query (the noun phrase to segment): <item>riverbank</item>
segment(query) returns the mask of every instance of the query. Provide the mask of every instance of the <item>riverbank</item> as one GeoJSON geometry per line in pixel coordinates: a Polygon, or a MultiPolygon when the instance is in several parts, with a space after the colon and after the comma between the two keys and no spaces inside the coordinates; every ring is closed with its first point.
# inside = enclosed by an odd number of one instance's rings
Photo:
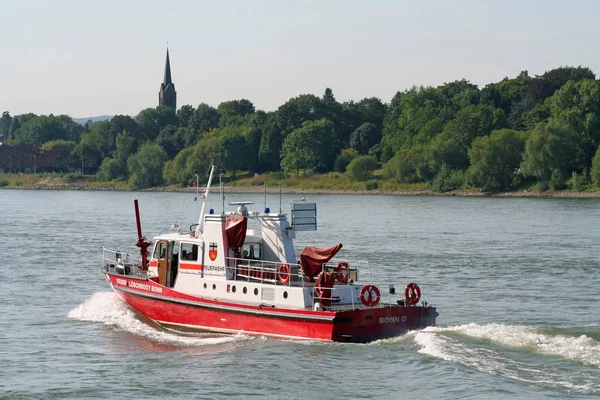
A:
{"type": "MultiPolygon", "coordinates": [[[[377,195],[412,196],[451,196],[474,197],[542,197],[565,198],[600,198],[600,191],[591,191],[579,192],[567,190],[557,191],[545,191],[523,190],[499,193],[492,193],[476,190],[454,190],[441,193],[432,191],[428,189],[372,190],[324,189],[312,189],[293,187],[281,187],[281,192],[285,194],[334,194],[377,195]]],[[[0,189],[41,190],[65,190],[106,191],[137,191],[127,186],[124,182],[111,183],[92,181],[86,178],[77,178],[70,181],[60,177],[23,175],[16,180],[3,180],[5,184],[1,185],[0,189]]],[[[197,188],[173,186],[162,186],[137,190],[143,192],[195,192],[197,188]]],[[[263,193],[265,189],[263,185],[249,186],[234,186],[225,187],[226,192],[233,193],[263,193]]],[[[267,187],[267,194],[279,193],[279,187],[267,187]]],[[[202,191],[203,187],[198,189],[202,191]]]]}

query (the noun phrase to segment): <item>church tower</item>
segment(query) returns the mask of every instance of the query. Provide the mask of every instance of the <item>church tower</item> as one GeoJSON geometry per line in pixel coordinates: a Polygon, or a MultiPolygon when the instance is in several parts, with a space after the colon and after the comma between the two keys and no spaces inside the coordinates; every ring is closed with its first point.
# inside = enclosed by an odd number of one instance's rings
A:
{"type": "Polygon", "coordinates": [[[159,94],[159,105],[163,105],[172,109],[176,111],[176,92],[174,83],[172,82],[169,56],[168,47],[167,49],[166,60],[164,76],[163,83],[161,83],[159,94]]]}

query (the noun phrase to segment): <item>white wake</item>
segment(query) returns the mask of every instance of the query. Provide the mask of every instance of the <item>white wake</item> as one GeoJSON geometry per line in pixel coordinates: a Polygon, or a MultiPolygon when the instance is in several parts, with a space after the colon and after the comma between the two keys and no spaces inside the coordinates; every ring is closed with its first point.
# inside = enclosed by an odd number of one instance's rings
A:
{"type": "Polygon", "coordinates": [[[414,341],[420,347],[419,352],[437,358],[469,367],[485,373],[499,374],[515,380],[526,382],[537,386],[560,387],[584,393],[600,393],[600,376],[596,368],[600,367],[600,343],[586,335],[572,336],[561,334],[554,335],[543,333],[543,327],[515,326],[500,324],[479,325],[473,323],[464,325],[447,327],[430,327],[414,333],[414,341]],[[556,357],[581,364],[583,367],[567,373],[559,367],[548,365],[547,356],[556,357]],[[519,357],[516,352],[533,355],[533,357],[519,357]],[[477,343],[470,339],[482,339],[485,343],[477,343]]]}
{"type": "Polygon", "coordinates": [[[139,320],[134,313],[127,305],[120,301],[115,293],[111,292],[100,292],[93,295],[83,303],[69,312],[68,317],[70,319],[82,321],[97,322],[114,327],[119,330],[123,331],[158,342],[176,345],[191,346],[199,346],[214,345],[251,339],[250,337],[242,335],[213,335],[205,334],[189,335],[169,332],[151,326],[139,320]]]}

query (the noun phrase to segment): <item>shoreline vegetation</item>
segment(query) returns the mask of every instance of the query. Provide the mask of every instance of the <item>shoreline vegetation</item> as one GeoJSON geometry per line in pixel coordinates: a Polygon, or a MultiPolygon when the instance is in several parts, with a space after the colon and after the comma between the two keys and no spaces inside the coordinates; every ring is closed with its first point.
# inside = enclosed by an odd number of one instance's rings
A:
{"type": "Polygon", "coordinates": [[[135,116],[117,115],[108,120],[78,124],[69,116],[24,114],[12,116],[5,110],[0,118],[0,173],[46,174],[67,179],[65,184],[41,178],[36,181],[0,180],[0,186],[81,188],[75,184],[83,174],[87,180],[83,187],[94,189],[180,190],[194,183],[194,171],[206,172],[212,164],[228,172],[226,184],[230,186],[258,187],[283,185],[285,191],[340,193],[361,193],[474,195],[598,197],[592,193],[600,190],[600,82],[589,68],[564,66],[550,70],[539,76],[530,76],[528,72],[480,87],[463,79],[445,83],[436,87],[417,87],[397,92],[388,103],[374,97],[338,102],[331,88],[326,88],[322,96],[302,94],[290,99],[273,111],[257,110],[249,99],[223,101],[216,108],[207,104],[184,105],[177,109],[162,105],[142,110],[135,116]]]}
{"type": "MultiPolygon", "coordinates": [[[[476,189],[459,189],[442,192],[436,192],[424,187],[389,188],[383,189],[348,188],[331,186],[327,187],[318,187],[318,175],[311,179],[295,180],[291,182],[281,181],[281,193],[286,194],[336,194],[369,195],[420,196],[448,196],[471,197],[519,197],[580,198],[600,198],[600,191],[546,190],[525,189],[502,192],[488,192],[476,189]]],[[[105,182],[94,180],[94,176],[53,176],[49,174],[0,174],[0,189],[35,190],[131,191],[148,192],[174,192],[193,193],[196,189],[195,187],[169,186],[157,186],[149,188],[139,189],[132,188],[124,181],[105,182]]],[[[265,187],[263,183],[253,184],[257,179],[243,179],[225,183],[225,193],[248,193],[257,194],[264,193],[265,187]]],[[[279,182],[267,182],[266,193],[273,194],[279,192],[279,182]]],[[[218,183],[213,183],[212,190],[218,190],[218,183]]],[[[205,187],[202,183],[198,189],[201,193],[205,187]]]]}

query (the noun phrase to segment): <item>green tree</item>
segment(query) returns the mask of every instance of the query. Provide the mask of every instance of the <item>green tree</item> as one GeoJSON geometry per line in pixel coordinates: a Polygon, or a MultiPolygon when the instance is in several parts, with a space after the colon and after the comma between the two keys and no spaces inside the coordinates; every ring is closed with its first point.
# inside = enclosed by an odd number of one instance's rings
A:
{"type": "Polygon", "coordinates": [[[334,164],[334,171],[339,172],[345,172],[347,167],[353,159],[359,155],[358,151],[354,149],[343,149],[340,153],[336,158],[334,164]]]}
{"type": "Polygon", "coordinates": [[[591,166],[591,161],[600,142],[600,82],[588,79],[577,82],[569,81],[553,95],[551,105],[551,119],[559,125],[566,127],[571,136],[571,140],[577,150],[573,166],[574,170],[581,172],[591,166]]]}
{"type": "Polygon", "coordinates": [[[381,133],[379,129],[372,123],[366,122],[361,125],[351,134],[350,141],[350,147],[354,148],[361,154],[367,154],[370,148],[381,141],[381,133]]]}
{"type": "Polygon", "coordinates": [[[599,146],[594,157],[592,161],[592,167],[590,173],[590,177],[592,182],[596,187],[600,187],[600,148],[599,146]]]}
{"type": "Polygon", "coordinates": [[[350,162],[346,169],[347,173],[352,180],[364,181],[372,178],[372,174],[379,166],[376,158],[372,156],[359,155],[350,162]]]}
{"type": "Polygon", "coordinates": [[[447,165],[450,171],[457,169],[465,169],[469,166],[468,151],[472,142],[475,138],[489,135],[494,130],[505,127],[505,120],[503,111],[490,105],[474,105],[465,108],[456,113],[455,118],[448,122],[445,127],[443,132],[435,137],[432,141],[429,147],[432,170],[437,173],[443,164],[447,165]]]}
{"type": "Polygon", "coordinates": [[[186,167],[187,160],[194,153],[194,147],[190,147],[183,150],[175,156],[175,158],[166,162],[163,171],[163,177],[167,184],[174,185],[182,185],[191,184],[193,181],[193,170],[189,171],[186,167]]]}
{"type": "Polygon", "coordinates": [[[111,158],[105,158],[102,162],[96,176],[99,180],[104,181],[110,181],[114,179],[119,179],[123,180],[126,179],[126,170],[124,171],[123,165],[117,159],[111,158]]]}
{"type": "Polygon", "coordinates": [[[188,132],[185,141],[185,147],[193,146],[199,141],[204,134],[219,126],[220,113],[218,112],[216,108],[209,106],[208,104],[202,103],[197,107],[188,124],[188,132]]]}
{"type": "Polygon", "coordinates": [[[147,140],[152,141],[156,139],[162,129],[169,125],[177,126],[177,116],[174,110],[165,106],[161,105],[154,108],[148,108],[141,111],[135,118],[135,120],[138,124],[142,140],[147,140]]]}
{"type": "Polygon", "coordinates": [[[249,163],[249,156],[248,143],[241,132],[237,131],[238,132],[230,132],[219,138],[218,153],[217,159],[222,167],[229,171],[233,171],[243,169],[248,169],[249,163]]]}
{"type": "Polygon", "coordinates": [[[305,121],[315,121],[326,117],[327,113],[327,107],[321,99],[311,94],[305,94],[291,99],[279,107],[277,111],[277,124],[283,140],[294,130],[300,128],[305,121]]]}
{"type": "Polygon", "coordinates": [[[473,142],[469,152],[470,166],[468,171],[468,175],[473,185],[489,191],[502,191],[508,189],[516,176],[523,158],[525,140],[519,133],[513,130],[505,129],[495,131],[489,136],[478,137],[473,142]]]}
{"type": "Polygon", "coordinates": [[[420,146],[416,146],[410,148],[402,149],[391,159],[384,165],[384,173],[386,177],[400,183],[409,183],[424,182],[433,179],[436,173],[432,170],[431,163],[431,152],[428,147],[420,146]]]}
{"type": "Polygon", "coordinates": [[[162,171],[165,163],[169,157],[158,144],[152,143],[146,143],[142,145],[137,153],[129,158],[128,162],[129,180],[131,186],[137,189],[151,187],[160,185],[164,183],[162,171]]]}
{"type": "Polygon", "coordinates": [[[272,171],[279,170],[281,160],[280,156],[283,140],[277,122],[277,117],[275,113],[269,113],[266,120],[261,127],[261,135],[258,153],[258,169],[260,172],[265,171],[272,171]]]}
{"type": "Polygon", "coordinates": [[[10,129],[12,122],[13,119],[8,111],[4,111],[1,118],[0,119],[0,136],[4,136],[4,140],[10,139],[10,129]]]}
{"type": "Polygon", "coordinates": [[[12,142],[15,144],[25,144],[39,147],[43,144],[49,141],[55,140],[78,141],[83,130],[82,125],[73,122],[71,118],[65,115],[56,116],[51,115],[47,116],[35,116],[22,123],[19,129],[13,132],[13,138],[12,142]]]}
{"type": "Polygon", "coordinates": [[[235,100],[223,102],[218,105],[217,110],[221,116],[219,122],[219,126],[223,127],[230,124],[229,121],[238,117],[242,117],[248,114],[251,114],[255,112],[255,108],[252,102],[246,99],[242,99],[240,100],[235,100]]]}
{"type": "Polygon", "coordinates": [[[540,123],[529,135],[525,143],[525,150],[521,167],[521,172],[526,176],[533,176],[547,183],[555,171],[564,177],[569,175],[572,170],[572,166],[577,154],[577,149],[570,139],[571,135],[568,127],[552,121],[548,123],[540,123]]]}
{"type": "Polygon", "coordinates": [[[334,126],[332,122],[326,119],[322,119],[317,121],[307,121],[302,124],[302,127],[291,132],[285,140],[282,147],[282,156],[281,167],[285,172],[298,174],[301,169],[306,172],[311,170],[320,171],[325,171],[332,163],[333,155],[331,149],[331,141],[334,136],[334,126]]]}
{"type": "Polygon", "coordinates": [[[184,148],[186,139],[187,129],[182,127],[177,127],[172,125],[168,125],[160,132],[155,142],[160,145],[165,151],[170,159],[174,157],[184,148]]]}
{"type": "Polygon", "coordinates": [[[184,105],[179,109],[178,109],[176,113],[178,120],[178,127],[182,127],[187,128],[193,116],[195,111],[193,107],[190,105],[184,105]]]}
{"type": "Polygon", "coordinates": [[[577,82],[586,79],[595,80],[595,74],[588,68],[578,66],[580,67],[559,67],[546,72],[540,76],[536,76],[529,86],[529,93],[531,98],[536,104],[543,102],[546,98],[550,97],[559,89],[569,81],[577,82]]]}

